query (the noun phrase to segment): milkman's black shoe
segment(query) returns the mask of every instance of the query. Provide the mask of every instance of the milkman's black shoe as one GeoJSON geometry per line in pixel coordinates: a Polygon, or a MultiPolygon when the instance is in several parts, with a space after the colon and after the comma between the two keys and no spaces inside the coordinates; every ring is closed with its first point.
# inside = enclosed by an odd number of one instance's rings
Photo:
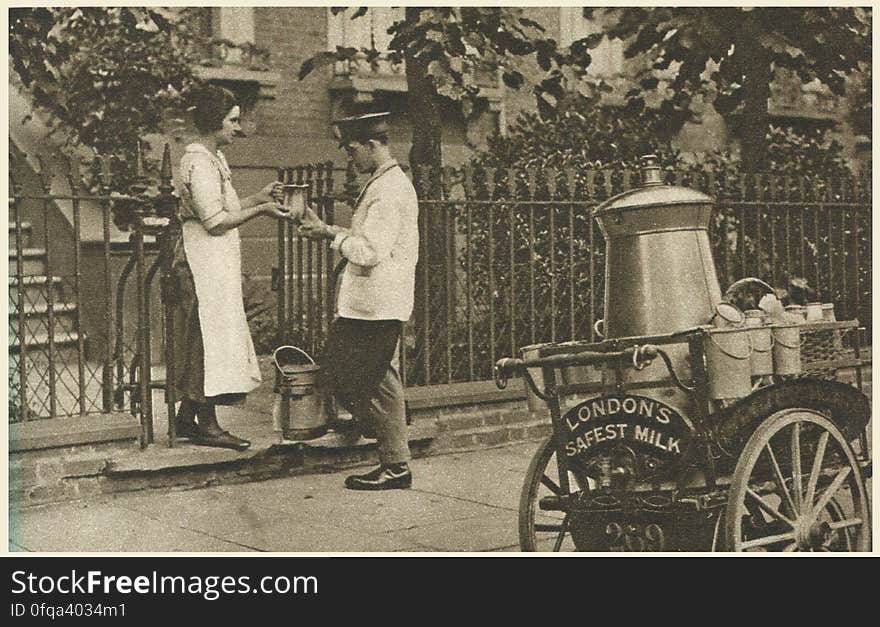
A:
{"type": "Polygon", "coordinates": [[[344,487],[355,490],[375,490],[406,489],[412,486],[412,474],[406,463],[388,466],[382,465],[370,472],[363,475],[353,475],[346,478],[344,487]]]}

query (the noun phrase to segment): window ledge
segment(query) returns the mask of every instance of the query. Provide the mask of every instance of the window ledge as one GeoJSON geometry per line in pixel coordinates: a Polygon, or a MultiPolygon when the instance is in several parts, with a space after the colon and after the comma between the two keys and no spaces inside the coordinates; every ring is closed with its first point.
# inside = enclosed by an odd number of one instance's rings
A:
{"type": "MultiPolygon", "coordinates": [[[[329,88],[331,92],[354,92],[355,102],[362,103],[372,102],[375,93],[381,92],[400,93],[407,93],[408,89],[405,74],[387,73],[354,73],[346,75],[336,75],[331,82],[329,88]]],[[[503,91],[500,87],[480,86],[479,98],[485,99],[492,105],[501,105],[503,98],[503,91]]]]}
{"type": "Polygon", "coordinates": [[[194,67],[194,72],[198,78],[208,81],[212,80],[251,83],[259,84],[260,98],[275,99],[276,89],[280,79],[279,72],[255,70],[242,65],[228,64],[218,66],[208,66],[200,65],[194,67]]]}

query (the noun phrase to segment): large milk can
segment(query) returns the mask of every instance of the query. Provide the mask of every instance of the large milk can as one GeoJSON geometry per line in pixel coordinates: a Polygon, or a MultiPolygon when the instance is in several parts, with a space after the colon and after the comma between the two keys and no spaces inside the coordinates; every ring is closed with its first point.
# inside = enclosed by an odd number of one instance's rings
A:
{"type": "Polygon", "coordinates": [[[604,335],[609,338],[672,333],[707,323],[713,316],[721,295],[710,245],[708,227],[714,202],[712,198],[696,190],[663,184],[655,156],[643,157],[642,186],[614,197],[596,208],[593,213],[606,240],[604,335]]]}
{"type": "MultiPolygon", "coordinates": [[[[701,192],[683,187],[663,184],[657,158],[651,155],[642,158],[641,186],[609,199],[592,211],[606,241],[604,336],[610,338],[669,334],[710,323],[721,300],[721,292],[713,260],[708,229],[714,200],[701,192]]],[[[629,382],[669,379],[665,366],[658,360],[640,372],[629,368],[623,372],[625,378],[629,382]]],[[[679,376],[690,377],[687,345],[668,346],[668,352],[679,376]]],[[[658,388],[657,393],[685,410],[690,402],[686,395],[672,386],[658,388]]]]}

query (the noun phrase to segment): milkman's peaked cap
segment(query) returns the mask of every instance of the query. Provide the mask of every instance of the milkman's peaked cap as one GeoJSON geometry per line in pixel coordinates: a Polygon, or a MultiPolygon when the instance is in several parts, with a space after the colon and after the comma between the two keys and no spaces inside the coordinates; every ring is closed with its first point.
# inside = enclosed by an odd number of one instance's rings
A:
{"type": "Polygon", "coordinates": [[[361,142],[383,134],[387,134],[388,130],[388,124],[389,112],[379,112],[349,117],[336,120],[333,122],[335,135],[340,142],[355,141],[361,142]]]}

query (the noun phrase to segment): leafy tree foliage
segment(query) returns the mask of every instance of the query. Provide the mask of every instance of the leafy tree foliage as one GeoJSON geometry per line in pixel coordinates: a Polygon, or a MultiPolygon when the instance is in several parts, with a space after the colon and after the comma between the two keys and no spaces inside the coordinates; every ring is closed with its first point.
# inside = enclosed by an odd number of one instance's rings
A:
{"type": "Polygon", "coordinates": [[[855,7],[679,7],[647,8],[623,7],[601,10],[610,25],[605,28],[606,37],[627,40],[626,57],[644,55],[654,61],[641,77],[640,85],[626,96],[644,104],[645,93],[661,89],[664,96],[663,113],[668,116],[687,115],[695,96],[714,93],[714,106],[723,115],[741,113],[743,163],[753,171],[763,170],[767,156],[768,104],[770,85],[776,69],[785,68],[805,84],[817,79],[839,97],[845,93],[847,77],[857,70],[867,68],[871,60],[871,9],[855,7]]]}
{"type": "Polygon", "coordinates": [[[186,12],[167,11],[157,8],[70,7],[66,8],[10,8],[10,54],[13,68],[24,88],[29,88],[36,106],[49,113],[57,128],[66,131],[68,142],[93,148],[97,153],[121,156],[123,168],[132,171],[137,143],[144,134],[160,130],[165,110],[181,105],[181,95],[194,81],[187,47],[193,35],[187,29],[186,12]]]}
{"type": "MultiPolygon", "coordinates": [[[[779,287],[791,276],[801,276],[820,289],[820,298],[837,303],[839,315],[870,319],[870,263],[853,264],[856,248],[861,260],[870,260],[870,214],[862,207],[840,206],[830,210],[821,202],[853,202],[852,179],[840,146],[817,130],[801,133],[772,126],[767,134],[768,156],[765,174],[750,174],[737,156],[725,151],[701,155],[698,162],[688,161],[669,140],[646,141],[645,137],[657,137],[666,120],[650,109],[602,108],[587,99],[571,101],[566,110],[546,120],[532,113],[520,116],[505,137],[497,136],[467,164],[468,180],[464,186],[453,175],[449,199],[495,200],[490,204],[450,200],[450,212],[430,211],[427,233],[443,232],[446,219],[452,221],[456,232],[456,275],[467,276],[471,332],[463,322],[466,317],[459,313],[448,322],[437,296],[431,302],[434,355],[451,343],[452,378],[463,377],[460,364],[467,365],[469,332],[480,376],[490,376],[491,338],[495,339],[495,356],[515,352],[522,346],[536,342],[591,336],[592,319],[603,316],[605,243],[589,212],[594,204],[631,185],[637,159],[650,150],[660,155],[668,180],[711,193],[718,202],[713,214],[711,245],[722,288],[745,276],[757,276],[779,287]],[[758,198],[790,201],[790,206],[753,201],[758,198]],[[858,310],[855,305],[856,276],[860,287],[858,310]]],[[[448,374],[442,358],[432,361],[432,380],[443,380],[448,374]]],[[[431,273],[429,295],[443,293],[443,277],[431,273]]]]}
{"type": "MultiPolygon", "coordinates": [[[[388,56],[392,62],[405,62],[410,116],[421,123],[414,126],[410,165],[438,167],[442,164],[440,110],[441,97],[461,102],[467,116],[480,93],[479,74],[500,72],[504,84],[512,88],[525,86],[526,78],[520,69],[519,59],[533,57],[545,75],[533,88],[542,112],[549,113],[564,96],[566,80],[575,76],[583,78],[591,61],[587,46],[577,41],[567,50],[561,51],[554,40],[545,36],[543,25],[525,17],[522,7],[462,7],[407,7],[403,19],[394,23],[388,31],[392,36],[388,56]]],[[[362,54],[371,63],[383,53],[373,48],[339,47],[333,51],[319,52],[302,63],[299,74],[300,80],[319,67],[338,61],[350,60],[362,54]]],[[[608,89],[603,83],[584,80],[583,89],[608,89]]],[[[351,19],[361,19],[368,11],[361,7],[352,14],[351,19]]],[[[343,12],[345,8],[333,8],[334,15],[343,12]]]]}

